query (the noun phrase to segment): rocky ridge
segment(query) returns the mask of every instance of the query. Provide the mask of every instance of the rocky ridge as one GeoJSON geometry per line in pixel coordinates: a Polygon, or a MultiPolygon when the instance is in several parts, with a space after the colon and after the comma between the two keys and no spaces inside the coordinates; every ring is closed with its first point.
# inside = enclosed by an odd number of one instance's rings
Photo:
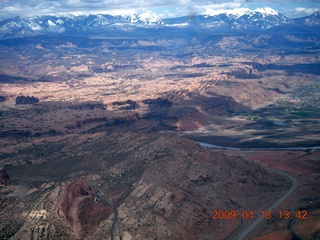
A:
{"type": "MultiPolygon", "coordinates": [[[[9,206],[1,209],[2,215],[10,213],[11,206],[8,200],[24,209],[8,218],[2,223],[1,229],[11,221],[17,221],[23,224],[18,230],[6,230],[6,234],[14,239],[34,236],[65,239],[100,238],[106,234],[110,234],[109,230],[112,223],[112,209],[96,200],[95,192],[98,192],[117,209],[119,216],[115,236],[131,236],[135,239],[152,239],[156,236],[163,239],[195,239],[215,236],[219,238],[225,234],[228,226],[221,222],[212,220],[211,213],[213,209],[231,209],[240,210],[252,202],[263,205],[268,198],[287,188],[287,182],[279,176],[268,173],[258,165],[247,162],[242,159],[203,148],[192,141],[168,133],[142,134],[122,133],[108,135],[102,134],[89,135],[94,138],[90,141],[78,137],[73,146],[51,144],[43,154],[38,153],[29,167],[14,164],[16,157],[12,159],[12,166],[8,171],[12,179],[12,185],[2,189],[1,199],[9,206]],[[14,194],[14,189],[20,189],[16,184],[22,181],[34,185],[34,187],[27,187],[24,193],[19,193],[25,198],[19,198],[19,194],[14,194]],[[72,171],[64,170],[69,168],[72,163],[72,171]],[[44,173],[47,181],[41,180],[44,173]],[[68,179],[83,179],[70,182],[68,179]]],[[[29,150],[24,153],[34,155],[37,148],[29,150]]]]}

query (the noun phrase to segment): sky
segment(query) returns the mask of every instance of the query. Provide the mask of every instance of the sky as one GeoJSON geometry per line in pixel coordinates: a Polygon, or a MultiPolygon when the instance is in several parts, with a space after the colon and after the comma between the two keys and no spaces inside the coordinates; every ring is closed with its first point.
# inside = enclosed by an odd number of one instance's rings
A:
{"type": "Polygon", "coordinates": [[[264,1],[258,0],[217,0],[213,1],[207,0],[0,0],[0,20],[17,16],[23,16],[40,15],[60,13],[101,13],[117,15],[129,15],[134,13],[138,13],[144,10],[149,10],[154,12],[162,19],[181,16],[203,14],[208,10],[212,12],[244,7],[248,8],[252,10],[267,6],[272,8],[283,14],[289,18],[293,18],[305,16],[320,11],[320,0],[268,0],[264,1]]]}

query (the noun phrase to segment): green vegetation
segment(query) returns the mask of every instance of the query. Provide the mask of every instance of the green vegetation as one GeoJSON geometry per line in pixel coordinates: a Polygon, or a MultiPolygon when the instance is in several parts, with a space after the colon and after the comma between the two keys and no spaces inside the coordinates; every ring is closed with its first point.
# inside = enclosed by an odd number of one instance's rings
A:
{"type": "Polygon", "coordinates": [[[297,111],[293,111],[289,113],[295,115],[302,117],[309,117],[314,115],[314,112],[304,110],[301,110],[297,111]]]}
{"type": "Polygon", "coordinates": [[[250,115],[246,116],[247,121],[248,120],[257,121],[261,119],[262,118],[258,115],[254,114],[255,115],[250,115]]]}

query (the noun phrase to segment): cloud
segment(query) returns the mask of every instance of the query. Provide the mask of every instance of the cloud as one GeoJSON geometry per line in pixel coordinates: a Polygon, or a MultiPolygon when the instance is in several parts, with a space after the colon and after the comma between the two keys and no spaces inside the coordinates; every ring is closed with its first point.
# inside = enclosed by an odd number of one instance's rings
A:
{"type": "MultiPolygon", "coordinates": [[[[246,7],[251,4],[261,4],[261,0],[177,0],[124,0],[26,0],[0,0],[0,19],[21,15],[37,15],[55,13],[86,12],[96,12],[117,14],[138,12],[139,10],[148,9],[162,9],[162,12],[157,11],[157,13],[163,17],[169,17],[196,14],[201,14],[207,11],[218,11],[241,7],[246,7]]],[[[319,0],[292,0],[289,2],[301,3],[301,9],[295,9],[295,13],[307,13],[311,11],[311,8],[320,9],[319,0]]],[[[284,0],[265,0],[262,5],[267,5],[270,3],[284,3],[284,0]]]]}
{"type": "Polygon", "coordinates": [[[197,6],[196,8],[198,13],[209,15],[213,15],[221,13],[225,11],[225,10],[237,8],[241,7],[242,3],[238,2],[219,3],[215,3],[207,5],[197,6]]]}
{"type": "Polygon", "coordinates": [[[21,8],[20,4],[14,4],[16,5],[4,7],[3,10],[3,11],[12,12],[20,11],[21,9],[21,8]]]}
{"type": "Polygon", "coordinates": [[[314,13],[319,11],[320,9],[320,8],[307,8],[299,7],[293,10],[299,14],[305,14],[310,15],[314,13]]]}
{"type": "Polygon", "coordinates": [[[290,9],[284,9],[283,13],[286,15],[291,16],[291,18],[297,18],[302,17],[313,14],[313,13],[320,12],[320,8],[313,7],[309,8],[301,7],[296,7],[298,8],[290,9]]]}
{"type": "Polygon", "coordinates": [[[156,7],[168,6],[173,5],[188,4],[189,0],[182,0],[176,1],[167,0],[163,1],[157,0],[153,1],[147,0],[83,0],[27,0],[29,1],[21,0],[0,0],[0,19],[14,16],[23,15],[37,15],[51,13],[55,13],[78,12],[82,11],[86,12],[97,11],[120,11],[122,10],[127,11],[128,9],[135,10],[156,7]]]}

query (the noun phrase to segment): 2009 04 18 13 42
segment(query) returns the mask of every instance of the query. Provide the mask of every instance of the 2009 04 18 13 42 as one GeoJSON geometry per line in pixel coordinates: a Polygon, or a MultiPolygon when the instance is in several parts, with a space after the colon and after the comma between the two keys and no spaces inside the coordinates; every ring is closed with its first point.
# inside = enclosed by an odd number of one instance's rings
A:
{"type": "Polygon", "coordinates": [[[217,220],[225,219],[229,220],[236,219],[255,219],[260,218],[267,219],[271,219],[274,217],[287,220],[290,219],[300,219],[304,220],[307,219],[307,214],[308,214],[306,210],[291,211],[287,210],[280,210],[276,212],[272,212],[271,210],[261,210],[261,211],[257,213],[252,210],[243,210],[240,212],[238,212],[234,210],[213,210],[212,213],[212,219],[217,220]]]}

